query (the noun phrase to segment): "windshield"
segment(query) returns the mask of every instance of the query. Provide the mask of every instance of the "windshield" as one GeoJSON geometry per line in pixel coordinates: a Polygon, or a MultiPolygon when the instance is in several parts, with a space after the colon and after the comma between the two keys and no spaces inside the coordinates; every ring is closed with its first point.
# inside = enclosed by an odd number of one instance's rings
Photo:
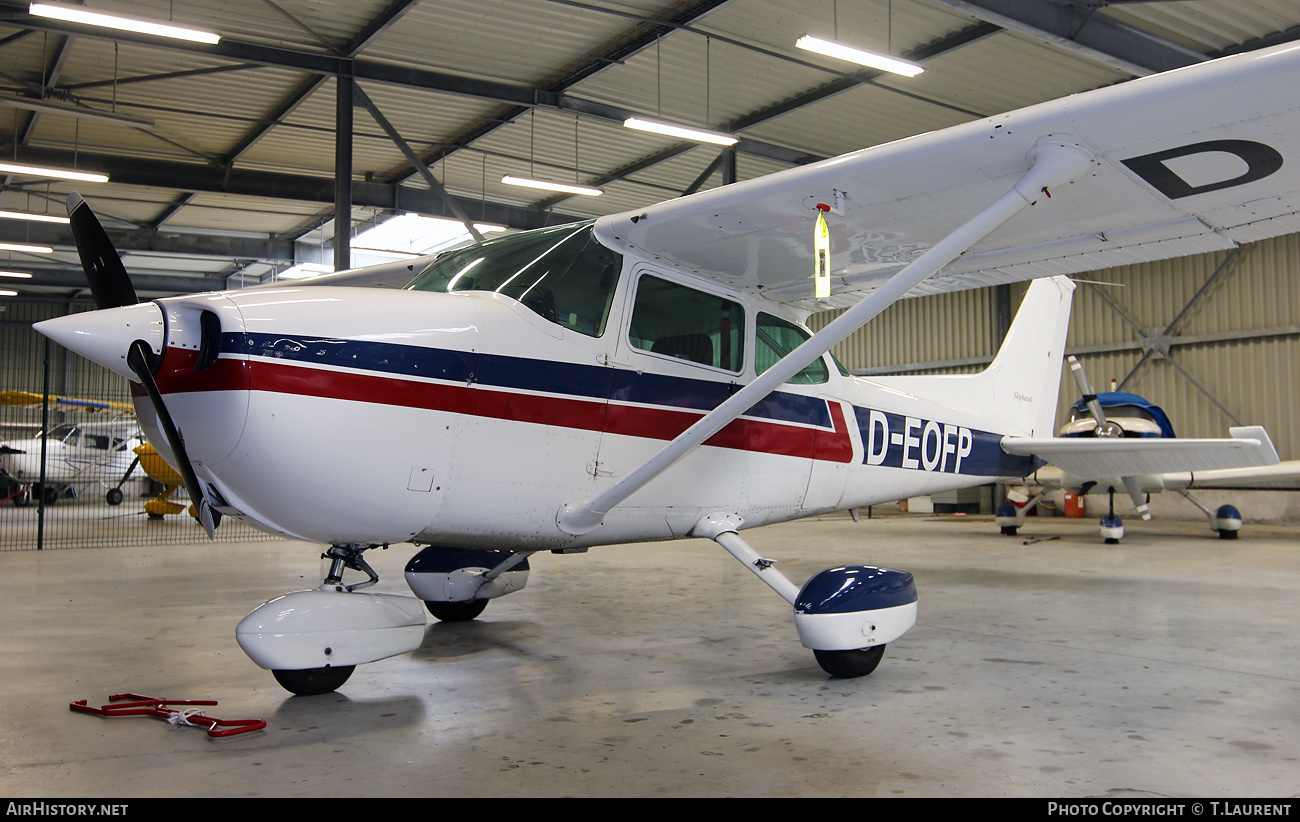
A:
{"type": "Polygon", "coordinates": [[[66,441],[73,438],[77,433],[77,429],[75,425],[66,423],[52,427],[46,439],[53,441],[66,441]]]}
{"type": "Polygon", "coordinates": [[[599,244],[592,234],[592,222],[541,229],[512,235],[444,254],[405,287],[409,290],[444,292],[482,291],[499,293],[513,298],[545,319],[588,336],[598,337],[604,333],[618,273],[622,264],[621,256],[599,244]]]}

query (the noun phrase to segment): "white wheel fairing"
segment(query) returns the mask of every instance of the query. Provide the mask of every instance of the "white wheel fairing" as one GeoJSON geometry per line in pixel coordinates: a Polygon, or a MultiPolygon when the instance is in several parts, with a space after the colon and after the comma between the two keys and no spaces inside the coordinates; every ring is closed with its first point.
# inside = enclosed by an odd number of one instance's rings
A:
{"type": "Polygon", "coordinates": [[[291,593],[264,603],[242,620],[236,628],[236,639],[249,658],[264,669],[294,670],[362,664],[415,650],[423,640],[426,621],[424,609],[419,601],[406,596],[310,590],[291,593]]]}
{"type": "Polygon", "coordinates": [[[836,614],[813,614],[795,613],[795,622],[802,646],[815,650],[852,650],[887,644],[900,637],[916,624],[918,604],[914,603],[891,608],[836,614]]]}

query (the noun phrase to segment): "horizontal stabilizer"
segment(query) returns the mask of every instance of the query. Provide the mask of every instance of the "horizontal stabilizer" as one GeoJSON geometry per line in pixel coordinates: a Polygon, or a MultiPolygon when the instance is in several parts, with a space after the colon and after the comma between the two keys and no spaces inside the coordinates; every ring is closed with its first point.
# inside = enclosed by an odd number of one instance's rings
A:
{"type": "Polygon", "coordinates": [[[1230,428],[1231,439],[1103,438],[1029,438],[1005,437],[1002,441],[1002,449],[1010,454],[1037,457],[1080,479],[1096,479],[1219,469],[1231,469],[1278,464],[1279,458],[1268,434],[1261,426],[1230,428]]]}
{"type": "Polygon", "coordinates": [[[1300,481],[1300,460],[1286,460],[1273,465],[1230,469],[1195,471],[1189,487],[1229,488],[1236,487],[1254,488],[1275,485],[1287,485],[1300,481]]]}

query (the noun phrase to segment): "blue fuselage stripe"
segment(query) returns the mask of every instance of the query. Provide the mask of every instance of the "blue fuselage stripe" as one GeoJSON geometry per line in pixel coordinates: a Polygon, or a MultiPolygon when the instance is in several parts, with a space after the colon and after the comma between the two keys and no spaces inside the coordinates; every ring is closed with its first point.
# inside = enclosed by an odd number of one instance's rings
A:
{"type": "MultiPolygon", "coordinates": [[[[707,413],[741,388],[739,383],[702,380],[599,366],[381,342],[251,333],[226,333],[222,339],[222,352],[297,363],[349,368],[404,377],[415,377],[524,392],[707,413]]],[[[1000,446],[1001,434],[908,417],[903,415],[857,407],[853,408],[864,449],[863,464],[985,476],[1023,476],[1035,468],[1032,458],[1007,455],[1000,446]]],[[[751,408],[745,416],[782,423],[834,429],[825,399],[783,392],[774,392],[751,408]]]]}

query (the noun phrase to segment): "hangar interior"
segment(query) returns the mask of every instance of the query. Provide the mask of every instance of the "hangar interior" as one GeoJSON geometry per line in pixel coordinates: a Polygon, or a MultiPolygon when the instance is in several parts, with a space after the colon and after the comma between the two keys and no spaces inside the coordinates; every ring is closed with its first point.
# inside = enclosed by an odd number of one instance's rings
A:
{"type": "MultiPolygon", "coordinates": [[[[811,569],[810,540],[825,539],[848,562],[866,539],[873,561],[918,565],[932,574],[932,596],[976,597],[980,578],[1009,603],[941,607],[937,633],[897,655],[910,662],[847,685],[813,674],[769,594],[721,559],[692,568],[699,547],[656,549],[655,576],[688,577],[687,589],[643,584],[634,548],[556,560],[551,614],[587,612],[558,633],[542,602],[508,599],[498,620],[457,632],[435,628],[415,659],[389,663],[387,684],[337,705],[286,697],[232,647],[229,629],[250,606],[318,576],[316,550],[228,527],[213,546],[185,515],[145,522],[140,504],[158,490],[133,479],[132,517],[101,505],[107,482],[53,505],[0,503],[0,554],[21,596],[5,599],[11,658],[21,658],[19,696],[2,699],[6,755],[0,781],[10,794],[178,795],[182,786],[121,785],[123,771],[172,767],[213,795],[491,794],[474,777],[531,775],[499,795],[1197,795],[1293,795],[1295,655],[1278,654],[1300,582],[1289,542],[1300,516],[1293,483],[1205,493],[1240,505],[1247,523],[1240,546],[1207,541],[1201,512],[1173,493],[1151,497],[1156,520],[1115,548],[1097,546],[1092,498],[1086,521],[1037,523],[1023,539],[996,541],[987,518],[942,523],[889,510],[780,527],[769,543],[811,569]],[[102,701],[121,678],[169,691],[244,693],[231,709],[276,714],[265,742],[195,743],[185,729],[122,728],[70,714],[44,715],[51,692],[102,701]],[[392,769],[364,768],[365,785],[340,775],[358,745],[392,769]],[[710,607],[689,617],[661,603],[695,590],[710,607]],[[118,735],[165,750],[117,760],[118,735]],[[433,751],[446,771],[423,783],[412,764],[433,751]],[[108,639],[86,630],[122,609],[131,615],[108,639]],[[441,667],[465,678],[419,685],[421,669],[441,667]],[[705,579],[724,574],[744,590],[719,597],[705,579]],[[1054,590],[1078,600],[1036,617],[1054,590]],[[1150,629],[1120,623],[1137,600],[1150,629]],[[620,580],[617,590],[589,590],[586,575],[620,580]],[[916,712],[900,731],[882,717],[894,710],[916,712]],[[1253,614],[1220,600],[1256,594],[1253,614]],[[1175,776],[1159,771],[1171,758],[1187,766],[1175,776]]],[[[93,307],[68,226],[54,221],[76,191],[96,210],[143,299],[291,281],[304,264],[334,271],[427,255],[490,232],[523,230],[613,214],[1083,91],[1300,39],[1300,6],[1290,0],[1143,2],[1035,0],[321,0],[91,0],[84,7],[219,33],[216,44],[171,39],[37,14],[30,4],[0,0],[0,274],[0,390],[129,402],[127,381],[44,342],[31,323],[93,307]],[[795,47],[805,33],[852,43],[923,65],[913,78],[856,66],[795,47]],[[631,116],[669,121],[738,137],[730,147],[625,128],[631,116]],[[373,230],[412,215],[441,218],[446,232],[387,244],[373,230]],[[594,187],[599,197],[518,187],[508,176],[594,187]],[[106,181],[64,180],[52,169],[106,175],[106,181]]],[[[1079,277],[1067,346],[1099,386],[1143,395],[1166,409],[1180,437],[1223,437],[1229,425],[1264,425],[1283,460],[1300,458],[1296,415],[1300,242],[1294,234],[1222,251],[1106,269],[1079,277]]],[[[1015,284],[900,301],[834,351],[858,375],[965,373],[989,364],[1025,289],[1015,284]]],[[[4,439],[98,418],[81,411],[0,405],[4,439]]],[[[1063,372],[1058,417],[1065,419],[1079,389],[1063,372]]]]}

